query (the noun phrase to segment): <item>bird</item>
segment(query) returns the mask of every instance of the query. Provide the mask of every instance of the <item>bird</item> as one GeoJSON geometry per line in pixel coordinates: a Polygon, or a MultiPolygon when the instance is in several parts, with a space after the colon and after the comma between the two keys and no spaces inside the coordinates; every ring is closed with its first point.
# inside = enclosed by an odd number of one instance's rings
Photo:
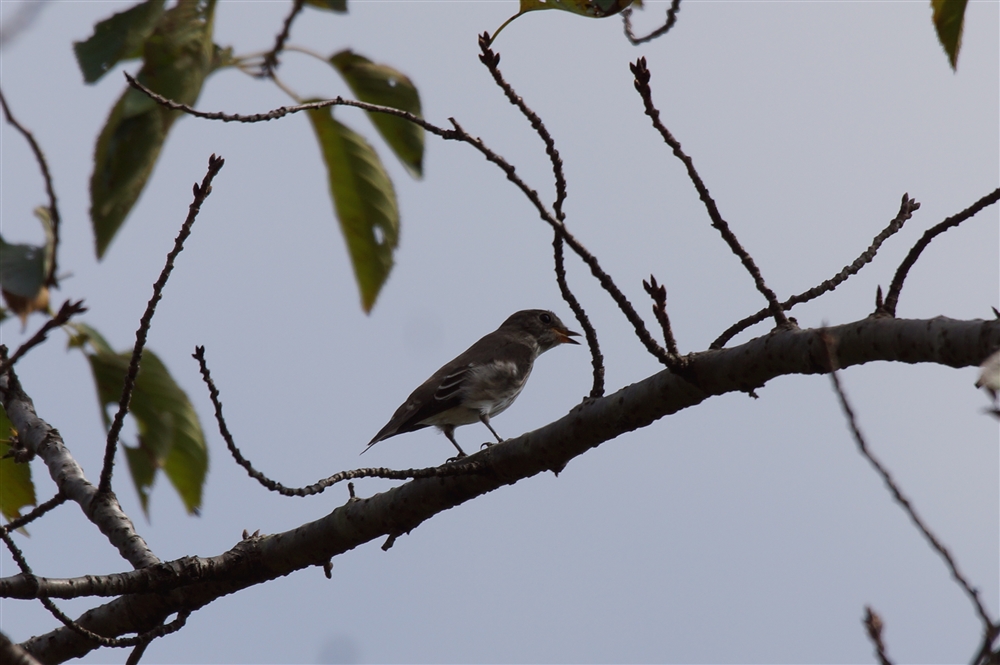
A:
{"type": "Polygon", "coordinates": [[[459,458],[467,456],[455,439],[454,430],[459,426],[481,421],[500,443],[504,441],[490,423],[490,418],[506,410],[521,392],[539,355],[561,344],[580,344],[572,338],[580,334],[569,330],[553,312],[541,309],[530,309],[516,312],[506,319],[499,328],[483,337],[461,354],[446,364],[412,392],[387,423],[371,440],[362,454],[377,443],[390,437],[432,426],[438,427],[455,447],[459,458]]]}

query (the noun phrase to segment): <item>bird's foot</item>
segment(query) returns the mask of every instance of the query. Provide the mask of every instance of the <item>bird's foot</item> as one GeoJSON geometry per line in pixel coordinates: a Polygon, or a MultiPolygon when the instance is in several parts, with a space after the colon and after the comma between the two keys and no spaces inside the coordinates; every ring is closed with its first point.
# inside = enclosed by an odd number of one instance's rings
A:
{"type": "Polygon", "coordinates": [[[446,460],[446,463],[452,463],[457,462],[467,457],[468,456],[464,452],[460,452],[457,456],[451,457],[446,460]]]}

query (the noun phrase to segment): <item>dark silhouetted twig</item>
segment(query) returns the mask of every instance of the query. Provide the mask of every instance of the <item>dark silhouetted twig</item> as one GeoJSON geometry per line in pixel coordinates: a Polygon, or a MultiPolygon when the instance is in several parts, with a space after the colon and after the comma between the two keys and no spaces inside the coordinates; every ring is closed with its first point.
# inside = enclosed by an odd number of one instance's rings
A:
{"type": "Polygon", "coordinates": [[[488,472],[488,466],[480,461],[464,461],[460,463],[420,469],[396,470],[385,468],[364,468],[341,472],[304,487],[289,487],[271,479],[261,472],[255,469],[239,450],[223,416],[219,392],[211,377],[204,354],[204,347],[197,346],[193,357],[198,361],[203,380],[208,388],[220,432],[236,462],[247,471],[248,475],[267,489],[285,496],[293,496],[304,497],[319,494],[337,483],[358,478],[379,478],[399,480],[460,475],[464,474],[488,472]]]}
{"type": "Polygon", "coordinates": [[[879,661],[880,665],[892,665],[891,661],[887,657],[881,633],[882,633],[883,623],[879,615],[873,611],[870,606],[865,606],[865,617],[863,621],[868,636],[875,648],[875,653],[879,661]]]}
{"type": "Polygon", "coordinates": [[[56,275],[57,269],[57,259],[60,236],[60,216],[52,178],[44,155],[33,134],[19,123],[12,115],[2,91],[0,91],[0,100],[6,120],[22,134],[28,142],[35,156],[41,170],[49,200],[48,209],[52,227],[52,239],[51,262],[48,272],[43,283],[47,286],[57,287],[58,283],[56,275]]]}
{"type": "Polygon", "coordinates": [[[51,330],[64,324],[73,316],[87,311],[82,300],[74,302],[67,300],[63,304],[55,316],[48,321],[28,340],[21,344],[11,357],[0,364],[0,374],[4,373],[32,348],[44,341],[51,330]]]}
{"type": "Polygon", "coordinates": [[[293,0],[293,7],[284,21],[281,32],[277,36],[273,48],[263,56],[263,61],[261,65],[261,77],[271,77],[279,64],[278,56],[284,50],[285,44],[289,36],[292,23],[303,8],[304,4],[304,0],[293,0]]]}
{"type": "MultiPolygon", "coordinates": [[[[904,224],[921,205],[904,193],[898,213],[890,222],[873,240],[870,246],[856,259],[850,264],[844,267],[837,275],[802,293],[791,297],[780,305],[786,311],[797,305],[809,301],[833,290],[847,279],[860,271],[866,264],[871,262],[883,242],[902,228],[904,224]]],[[[753,315],[745,318],[731,326],[710,345],[710,349],[720,349],[736,335],[747,328],[768,318],[770,312],[770,308],[764,308],[753,315]]],[[[882,309],[881,290],[878,290],[876,309],[882,309]]]]}
{"type": "Polygon", "coordinates": [[[634,45],[638,45],[652,40],[666,33],[675,25],[680,7],[681,0],[672,0],[671,6],[667,9],[665,23],[645,36],[641,37],[636,37],[633,31],[631,20],[633,9],[630,7],[625,8],[622,12],[623,25],[625,34],[630,43],[634,45]]]}
{"type": "Polygon", "coordinates": [[[1000,200],[1000,187],[980,199],[968,208],[948,218],[927,230],[920,239],[911,249],[898,268],[894,276],[885,299],[884,306],[885,313],[895,316],[896,308],[901,289],[909,270],[915,263],[922,252],[935,237],[948,230],[957,226],[990,205],[1000,200]]]}
{"type": "Polygon", "coordinates": [[[556,198],[552,208],[558,221],[562,222],[566,219],[562,207],[567,194],[567,187],[561,158],[555,144],[554,140],[541,119],[524,101],[504,78],[499,70],[500,54],[494,52],[490,47],[490,38],[488,33],[484,32],[479,38],[479,44],[481,51],[480,60],[485,65],[497,84],[503,91],[512,105],[516,106],[529,121],[532,127],[544,142],[547,154],[552,164],[556,187],[556,198]]]}
{"type": "Polygon", "coordinates": [[[679,355],[677,344],[673,334],[668,315],[666,311],[666,301],[667,295],[665,286],[658,284],[654,276],[650,275],[649,281],[643,281],[643,287],[653,300],[653,313],[660,325],[668,351],[675,356],[679,355]]]}
{"type": "Polygon", "coordinates": [[[554,256],[554,268],[560,292],[582,327],[591,353],[593,370],[593,383],[590,395],[593,399],[604,395],[604,376],[603,355],[600,350],[596,332],[581,304],[569,288],[565,272],[563,245],[565,216],[563,204],[567,195],[567,189],[562,160],[556,147],[554,140],[541,119],[524,101],[504,78],[499,70],[500,55],[490,49],[490,37],[485,31],[479,38],[479,44],[481,51],[480,60],[487,68],[510,102],[520,110],[543,141],[552,166],[555,183],[556,197],[553,206],[554,215],[562,226],[556,228],[553,242],[554,256]]]}
{"type": "Polygon", "coordinates": [[[15,519],[0,527],[0,529],[8,532],[20,529],[53,509],[66,502],[69,498],[60,492],[47,501],[40,504],[24,515],[15,519]]]}
{"type": "Polygon", "coordinates": [[[553,243],[555,271],[558,285],[563,298],[567,302],[583,329],[591,353],[593,381],[590,398],[598,398],[604,396],[604,386],[605,369],[596,331],[585,312],[573,293],[569,289],[566,279],[565,271],[563,245],[564,245],[563,234],[557,229],[554,233],[553,243]]]}
{"type": "Polygon", "coordinates": [[[980,599],[978,590],[972,587],[958,568],[956,563],[947,549],[929,529],[910,502],[903,494],[888,471],[869,450],[865,439],[858,426],[855,414],[848,401],[837,374],[837,368],[835,343],[832,337],[824,331],[820,334],[832,383],[847,421],[848,425],[861,453],[875,469],[897,502],[903,509],[933,549],[942,557],[952,576],[970,599],[987,632],[991,632],[995,635],[998,629],[984,607],[980,599]]]}
{"type": "Polygon", "coordinates": [[[785,326],[789,323],[774,292],[768,287],[755,263],[748,253],[740,244],[719,211],[707,188],[693,165],[693,160],[682,150],[681,145],[659,119],[660,114],[652,102],[651,89],[649,85],[650,73],[647,68],[645,58],[640,58],[630,67],[635,79],[634,84],[644,103],[645,112],[651,119],[653,124],[675,155],[684,163],[689,176],[708,212],[713,227],[717,229],[732,251],[740,260],[753,279],[757,290],[767,299],[770,313],[778,326],[785,326]]]}
{"type": "Polygon", "coordinates": [[[348,106],[403,118],[423,128],[430,133],[443,139],[463,142],[478,150],[486,159],[500,168],[514,185],[518,187],[534,206],[542,219],[563,236],[565,243],[583,260],[599,283],[608,293],[632,325],[636,335],[647,350],[662,363],[670,368],[675,362],[674,358],[653,339],[641,318],[611,278],[601,267],[596,257],[587,250],[543,204],[539,195],[516,174],[515,167],[485,145],[481,139],[474,137],[464,130],[454,118],[448,118],[454,128],[449,130],[437,126],[411,113],[394,108],[346,99],[342,97],[290,107],[282,107],[263,114],[245,115],[197,111],[186,105],[177,103],[153,92],[125,73],[126,78],[131,86],[139,90],[164,107],[198,117],[215,120],[250,123],[274,120],[293,113],[335,106],[348,106]]]}
{"type": "MultiPolygon", "coordinates": [[[[142,641],[147,641],[177,630],[182,626],[190,612],[181,612],[173,623],[155,630],[130,638],[119,639],[104,637],[85,628],[73,620],[59,609],[48,597],[38,595],[38,600],[53,616],[71,630],[88,639],[92,640],[105,647],[123,647],[134,646],[142,641]]],[[[21,571],[22,575],[37,586],[37,580],[21,551],[11,537],[6,529],[0,529],[0,538],[4,543],[21,571]]]]}
{"type": "Polygon", "coordinates": [[[188,215],[175,239],[174,246],[167,256],[165,264],[158,279],[153,286],[153,293],[141,318],[118,409],[108,433],[104,458],[98,489],[102,493],[110,492],[114,461],[119,435],[128,410],[149,328],[163,289],[172,271],[176,257],[180,253],[203,203],[212,191],[211,183],[224,164],[224,159],[213,154],[209,159],[208,170],[200,186],[197,182],[193,188],[194,199],[190,205],[188,215]]]}

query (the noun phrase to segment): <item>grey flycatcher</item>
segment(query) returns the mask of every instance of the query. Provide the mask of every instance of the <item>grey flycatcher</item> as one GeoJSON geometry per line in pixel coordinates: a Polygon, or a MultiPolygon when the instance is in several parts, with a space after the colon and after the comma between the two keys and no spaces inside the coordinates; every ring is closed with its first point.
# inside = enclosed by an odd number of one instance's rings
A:
{"type": "Polygon", "coordinates": [[[537,356],[562,343],[580,344],[573,337],[580,334],[569,330],[553,312],[534,309],[515,312],[496,330],[483,337],[460,355],[442,367],[415,390],[396,411],[390,420],[374,437],[362,453],[378,442],[393,436],[432,426],[438,427],[456,448],[460,457],[466,456],[454,437],[454,428],[479,421],[486,425],[500,443],[504,441],[490,424],[490,418],[506,410],[522,391],[537,356]]]}

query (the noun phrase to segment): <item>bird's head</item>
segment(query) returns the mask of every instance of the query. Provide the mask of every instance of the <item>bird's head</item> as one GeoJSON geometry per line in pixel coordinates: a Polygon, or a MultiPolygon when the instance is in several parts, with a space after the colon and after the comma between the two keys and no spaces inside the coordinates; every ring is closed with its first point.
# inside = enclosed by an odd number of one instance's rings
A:
{"type": "Polygon", "coordinates": [[[502,324],[501,329],[509,329],[517,331],[532,337],[539,347],[539,353],[544,352],[560,344],[580,344],[571,337],[579,336],[579,333],[569,330],[553,312],[546,310],[535,309],[519,311],[513,314],[502,324]]]}

